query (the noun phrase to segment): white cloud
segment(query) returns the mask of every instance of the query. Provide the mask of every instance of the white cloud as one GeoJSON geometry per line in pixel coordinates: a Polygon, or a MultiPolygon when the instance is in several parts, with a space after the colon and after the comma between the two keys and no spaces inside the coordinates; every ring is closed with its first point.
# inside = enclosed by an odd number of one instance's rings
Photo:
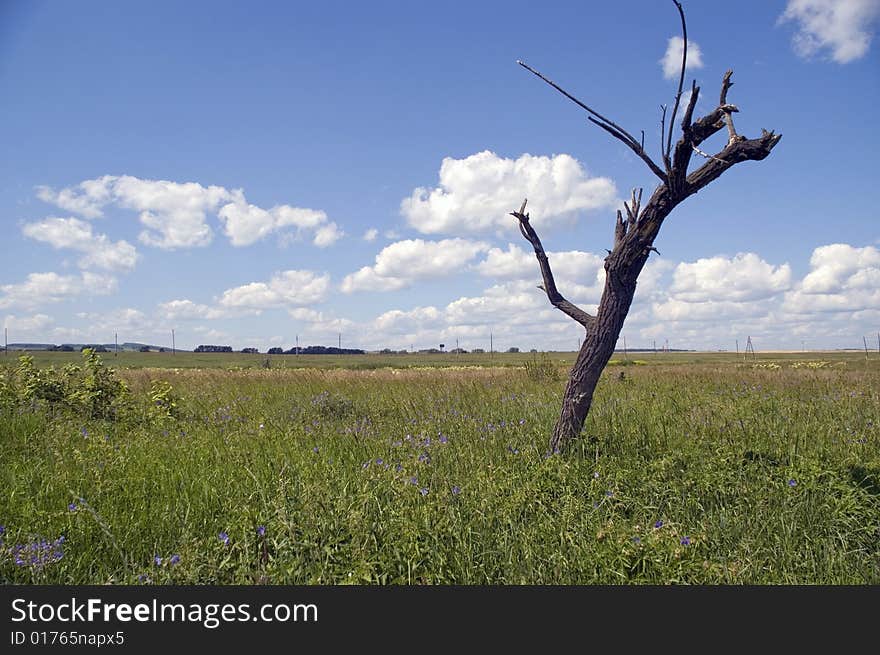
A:
{"type": "Polygon", "coordinates": [[[439,186],[431,189],[419,187],[401,203],[401,211],[411,226],[423,233],[477,233],[499,228],[505,231],[516,230],[516,220],[508,214],[519,208],[524,197],[529,198],[529,210],[536,227],[551,225],[570,218],[578,212],[617,206],[617,196],[614,184],[609,178],[588,176],[578,161],[566,153],[550,157],[525,154],[515,160],[502,158],[490,151],[484,151],[462,159],[444,158],[439,172],[439,186]]]}
{"type": "Polygon", "coordinates": [[[366,231],[362,237],[364,241],[371,242],[375,241],[378,236],[378,230],[375,228],[371,228],[366,231]]]}
{"type": "Polygon", "coordinates": [[[456,238],[437,241],[425,241],[421,239],[399,241],[386,247],[376,256],[374,266],[361,268],[358,272],[346,276],[340,286],[342,292],[396,290],[404,287],[416,280],[441,277],[453,274],[459,271],[480,253],[489,248],[485,243],[456,238]]]}
{"type": "Polygon", "coordinates": [[[158,308],[160,316],[167,320],[206,319],[214,319],[223,318],[229,316],[229,312],[219,308],[197,303],[187,299],[178,299],[165,302],[159,304],[158,308]]]}
{"type": "Polygon", "coordinates": [[[165,249],[189,248],[209,245],[214,233],[206,221],[209,214],[217,213],[226,235],[234,246],[250,245],[274,232],[292,228],[296,237],[307,232],[319,248],[329,246],[344,234],[335,223],[329,222],[325,211],[280,205],[267,210],[248,203],[242,190],[229,190],[221,186],[206,186],[193,182],[181,183],[164,180],[142,179],[127,175],[119,176],[106,175],[56,192],[48,187],[38,187],[37,195],[40,199],[88,218],[102,217],[108,205],[138,211],[140,222],[146,227],[138,237],[144,244],[165,249]]]}
{"type": "MultiPolygon", "coordinates": [[[[665,79],[676,79],[680,76],[681,70],[681,65],[684,43],[683,37],[674,36],[669,38],[666,52],[660,62],[665,79]]],[[[703,68],[702,54],[700,46],[695,42],[689,39],[687,53],[686,70],[690,70],[703,68]]]]}
{"type": "Polygon", "coordinates": [[[313,272],[304,270],[289,270],[274,274],[268,282],[256,282],[223,291],[219,304],[226,308],[250,308],[258,310],[277,307],[285,307],[312,304],[323,300],[329,288],[330,279],[328,274],[318,275],[313,272]]]}
{"type": "Polygon", "coordinates": [[[3,327],[12,333],[13,341],[25,341],[29,338],[21,335],[27,335],[27,334],[41,331],[47,328],[52,322],[52,318],[44,314],[37,314],[30,316],[18,316],[11,314],[6,316],[3,321],[3,327]]]}
{"type": "Polygon", "coordinates": [[[94,234],[91,224],[75,218],[60,218],[50,217],[40,221],[26,224],[21,228],[25,236],[47,243],[58,250],[67,248],[85,253],[78,263],[81,268],[98,268],[106,270],[130,271],[134,268],[139,257],[135,247],[124,240],[113,242],[104,234],[94,234]]]}
{"type": "Polygon", "coordinates": [[[786,296],[784,307],[787,311],[798,314],[807,314],[815,312],[849,312],[880,309],[880,250],[872,246],[858,248],[845,244],[830,244],[815,249],[810,259],[811,269],[799,286],[786,296]]]}
{"type": "Polygon", "coordinates": [[[328,223],[326,213],[322,211],[284,205],[276,206],[268,210],[247,203],[241,191],[235,191],[235,201],[220,208],[218,216],[224,224],[224,231],[233,246],[248,246],[272,233],[288,228],[294,228],[294,235],[298,237],[304,232],[314,232],[314,243],[320,247],[331,245],[343,234],[334,223],[328,223]]]}
{"type": "Polygon", "coordinates": [[[335,222],[331,222],[318,228],[315,232],[313,242],[315,246],[322,248],[332,245],[338,240],[344,236],[344,232],[339,228],[335,222]]]}
{"type": "Polygon", "coordinates": [[[79,275],[60,275],[54,272],[40,273],[31,273],[23,283],[0,285],[0,308],[13,307],[31,308],[76,297],[83,294],[94,295],[107,295],[115,291],[117,287],[115,278],[85,271],[79,275]]]}
{"type": "Polygon", "coordinates": [[[715,301],[732,301],[737,302],[759,300],[785,291],[791,287],[791,270],[788,264],[774,266],[766,262],[754,253],[741,253],[730,259],[719,256],[701,259],[691,263],[679,263],[674,272],[671,293],[676,300],[692,303],[715,301]]]}
{"type": "Polygon", "coordinates": [[[795,21],[798,30],[792,40],[793,48],[798,56],[808,58],[822,51],[829,51],[832,60],[842,65],[866,56],[873,36],[873,27],[880,14],[880,0],[789,0],[785,11],[779,18],[779,23],[795,21]]]}

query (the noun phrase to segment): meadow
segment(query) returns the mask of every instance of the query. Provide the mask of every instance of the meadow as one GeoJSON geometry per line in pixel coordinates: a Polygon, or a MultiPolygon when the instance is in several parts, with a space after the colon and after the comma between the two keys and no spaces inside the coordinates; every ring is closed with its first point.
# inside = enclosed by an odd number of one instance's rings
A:
{"type": "Polygon", "coordinates": [[[87,364],[79,353],[36,353],[29,368],[10,355],[0,366],[0,485],[0,583],[108,584],[880,584],[880,360],[876,353],[767,353],[747,360],[730,353],[635,353],[615,359],[605,372],[581,439],[565,454],[546,452],[572,354],[293,356],[124,353],[87,364]]]}

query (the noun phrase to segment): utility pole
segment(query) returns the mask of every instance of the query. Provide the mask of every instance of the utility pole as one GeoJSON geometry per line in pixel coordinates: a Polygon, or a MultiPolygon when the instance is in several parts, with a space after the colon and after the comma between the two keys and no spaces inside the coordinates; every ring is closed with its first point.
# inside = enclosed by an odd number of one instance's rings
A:
{"type": "Polygon", "coordinates": [[[296,335],[295,350],[295,354],[297,355],[299,354],[298,335],[296,335]]]}
{"type": "Polygon", "coordinates": [[[114,356],[118,356],[118,349],[119,351],[118,344],[118,332],[114,334],[115,346],[114,356]]]}
{"type": "MultiPolygon", "coordinates": [[[[4,356],[8,356],[8,328],[4,327],[4,356]]],[[[880,339],[880,335],[878,335],[878,339],[880,339]]]]}
{"type": "Polygon", "coordinates": [[[655,355],[657,351],[656,346],[656,340],[653,340],[653,351],[655,355]]]}
{"type": "Polygon", "coordinates": [[[459,341],[457,337],[456,340],[456,354],[460,354],[459,341]]]}
{"type": "Polygon", "coordinates": [[[626,361],[628,357],[627,354],[627,350],[626,339],[624,335],[623,339],[624,343],[624,358],[626,361]]]}
{"type": "Polygon", "coordinates": [[[867,337],[863,336],[864,348],[865,349],[866,361],[868,361],[868,350],[866,338],[867,337]]]}
{"type": "Polygon", "coordinates": [[[493,335],[490,331],[490,359],[494,351],[493,348],[493,335]]]}

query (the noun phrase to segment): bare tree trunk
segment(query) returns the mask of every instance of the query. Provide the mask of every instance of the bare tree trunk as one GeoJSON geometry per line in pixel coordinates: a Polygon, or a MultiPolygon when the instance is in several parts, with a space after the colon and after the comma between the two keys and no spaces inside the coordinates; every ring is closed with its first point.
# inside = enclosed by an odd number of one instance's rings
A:
{"type": "Polygon", "coordinates": [[[554,429],[550,444],[551,452],[559,452],[572,440],[580,435],[592,403],[593,394],[603,371],[614,352],[619,335],[633,299],[636,287],[635,280],[611,280],[614,275],[605,265],[609,281],[606,285],[600,305],[597,319],[587,332],[573,367],[563,396],[561,412],[554,429]]]}
{"type": "Polygon", "coordinates": [[[681,95],[681,82],[669,127],[670,135],[662,154],[665,171],[651,160],[640,141],[572,96],[541,74],[521,62],[519,63],[574,101],[590,114],[589,119],[632,149],[661,181],[645,206],[641,207],[641,190],[633,190],[629,203],[624,203],[626,219],[618,209],[614,235],[614,245],[605,260],[606,281],[596,316],[592,316],[563,297],[556,287],[549,260],[525,210],[527,201],[512,215],[518,220],[521,233],[533,246],[543,278],[542,289],[554,306],[585,327],[586,334],[565,389],[561,411],[550,441],[551,452],[560,452],[580,434],[591,406],[594,392],[603,371],[612,355],[635,294],[637,279],[654,248],[653,244],[665,219],[677,205],[712,182],[737,163],[762,160],[767,157],[782,136],[764,130],[759,138],[748,139],[735,133],[731,115],[739,109],[727,102],[727,93],[732,84],[730,70],[723,78],[719,104],[716,109],[696,121],[691,120],[700,90],[694,83],[681,123],[682,134],[673,151],[671,144],[672,125],[681,95]],[[729,136],[726,146],[714,155],[705,154],[698,146],[726,126],[729,136]],[[693,153],[703,157],[707,161],[689,174],[688,169],[693,153]]]}

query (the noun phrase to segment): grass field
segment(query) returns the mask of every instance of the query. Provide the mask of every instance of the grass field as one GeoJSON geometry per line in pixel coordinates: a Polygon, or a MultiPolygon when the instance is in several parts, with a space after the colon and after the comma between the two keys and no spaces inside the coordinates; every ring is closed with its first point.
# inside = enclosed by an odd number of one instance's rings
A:
{"type": "MultiPolygon", "coordinates": [[[[518,584],[523,583],[880,584],[880,362],[876,354],[840,353],[759,353],[755,361],[727,353],[631,353],[606,369],[582,438],[564,455],[546,452],[572,353],[502,355],[284,356],[267,356],[134,353],[103,357],[130,389],[103,418],[83,409],[82,398],[98,393],[82,372],[67,400],[35,397],[12,372],[16,358],[0,369],[6,384],[0,414],[0,525],[0,583],[140,584],[518,584]]],[[[80,353],[41,353],[34,356],[39,367],[81,361],[80,353]]]]}

